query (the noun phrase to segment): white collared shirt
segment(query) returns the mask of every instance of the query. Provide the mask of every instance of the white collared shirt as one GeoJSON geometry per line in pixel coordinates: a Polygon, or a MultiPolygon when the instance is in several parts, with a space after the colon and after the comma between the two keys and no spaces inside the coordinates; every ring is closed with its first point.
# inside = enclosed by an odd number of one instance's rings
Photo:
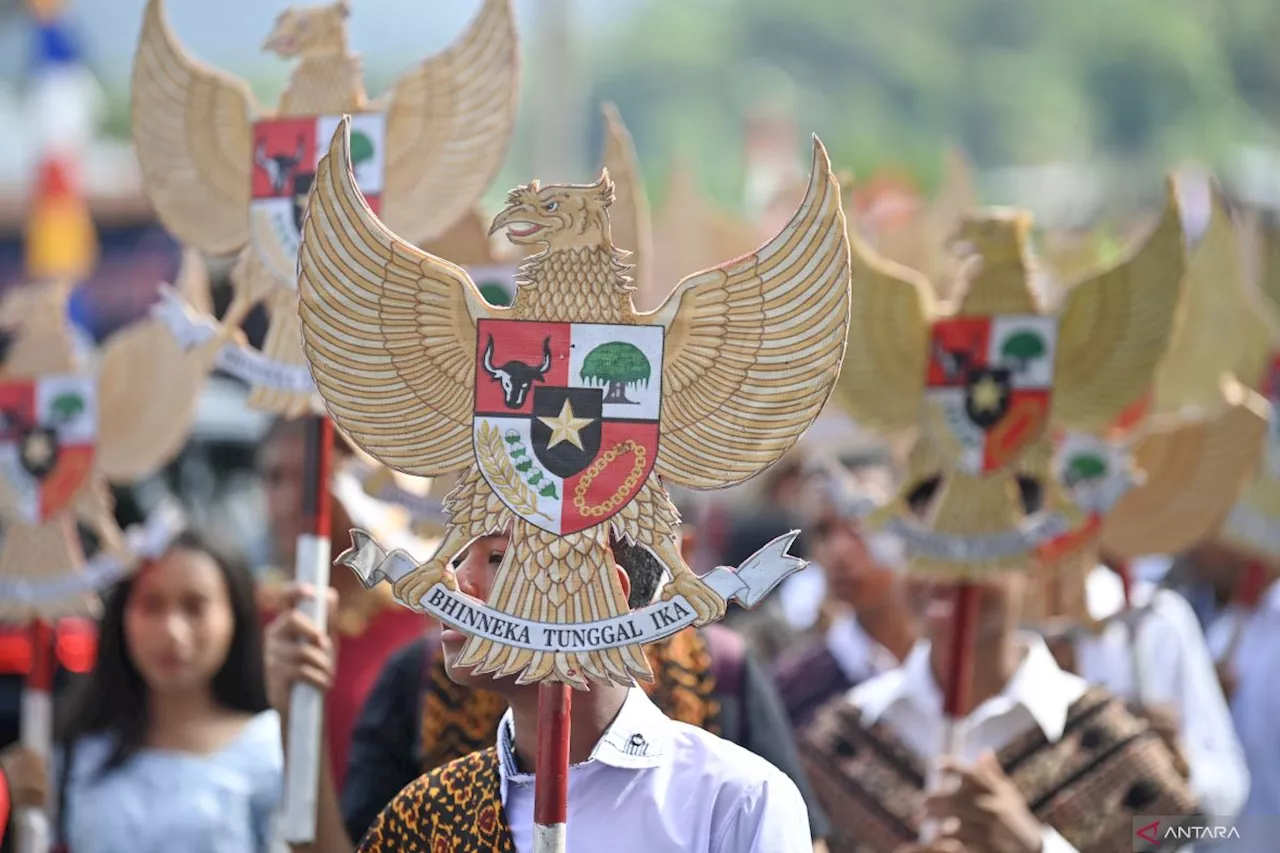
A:
{"type": "Polygon", "coordinates": [[[852,612],[842,611],[833,617],[825,636],[825,646],[849,683],[859,684],[872,677],[895,668],[899,663],[892,653],[875,640],[863,629],[852,612]]]}
{"type": "MultiPolygon", "coordinates": [[[[1280,813],[1280,653],[1280,583],[1273,583],[1261,598],[1257,607],[1244,623],[1232,662],[1237,680],[1231,708],[1237,731],[1248,761],[1252,784],[1242,815],[1274,815],[1280,813]]],[[[1263,847],[1251,846],[1243,840],[1240,848],[1243,853],[1261,853],[1263,847]]],[[[1268,835],[1267,852],[1275,850],[1275,839],[1268,835]]]]}
{"type": "MultiPolygon", "coordinates": [[[[1181,741],[1191,773],[1190,786],[1206,815],[1229,817],[1239,814],[1249,791],[1249,770],[1201,628],[1189,603],[1178,593],[1139,581],[1132,588],[1133,607],[1151,606],[1140,618],[1136,646],[1130,641],[1128,628],[1117,621],[1106,626],[1100,635],[1078,637],[1074,647],[1079,674],[1090,683],[1103,686],[1116,696],[1149,704],[1171,706],[1179,716],[1181,741]]],[[[1101,621],[1119,612],[1124,606],[1123,583],[1117,574],[1100,565],[1089,574],[1086,583],[1086,600],[1091,616],[1101,621]]]]}
{"type": "MultiPolygon", "coordinates": [[[[1059,668],[1042,639],[1030,634],[1018,636],[1027,653],[1003,691],[980,705],[959,724],[958,750],[952,757],[965,762],[974,762],[986,751],[999,751],[1034,727],[1038,727],[1051,743],[1062,738],[1070,705],[1086,693],[1087,682],[1059,668]]],[[[848,698],[860,710],[864,726],[882,721],[924,762],[932,766],[944,752],[947,731],[942,696],[931,670],[929,641],[922,640],[916,645],[901,666],[852,689],[848,698]]],[[[1045,826],[1041,853],[1076,853],[1076,849],[1055,830],[1045,826]]]]}
{"type": "MultiPolygon", "coordinates": [[[[639,688],[632,688],[619,713],[586,762],[569,767],[567,851],[575,853],[811,853],[812,845],[806,807],[794,783],[773,765],[738,746],[692,726],[668,719],[639,688]]],[[[512,716],[509,709],[499,727],[498,742],[502,801],[517,853],[533,853],[534,776],[520,771],[514,757],[512,716]]]]}

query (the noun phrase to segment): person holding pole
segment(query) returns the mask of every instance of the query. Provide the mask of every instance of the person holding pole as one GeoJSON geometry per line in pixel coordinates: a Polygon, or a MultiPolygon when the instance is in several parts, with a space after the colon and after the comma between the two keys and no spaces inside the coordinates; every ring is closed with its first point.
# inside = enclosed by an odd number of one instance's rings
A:
{"type": "MultiPolygon", "coordinates": [[[[703,730],[668,719],[636,688],[616,686],[575,695],[570,742],[569,800],[572,850],[595,850],[608,839],[613,850],[811,851],[812,847],[805,804],[793,782],[766,761],[703,730]],[[616,808],[601,806],[616,797],[616,808]]],[[[446,630],[441,637],[444,663],[451,679],[466,687],[497,693],[511,705],[499,728],[498,745],[455,760],[412,782],[386,806],[358,847],[363,851],[400,850],[423,844],[429,849],[469,850],[473,832],[485,833],[497,846],[473,848],[531,850],[532,813],[532,779],[516,765],[495,761],[478,770],[471,765],[494,758],[503,749],[511,762],[531,762],[521,743],[537,730],[537,688],[481,675],[456,665],[460,634],[446,630]],[[448,785],[448,793],[437,788],[437,780],[472,773],[467,786],[448,785]],[[444,828],[431,815],[449,814],[452,824],[444,828]],[[467,803],[452,801],[454,795],[481,798],[467,803]]],[[[302,677],[323,681],[326,673],[325,641],[296,619],[289,630],[313,640],[306,648],[283,643],[284,631],[273,626],[267,654],[292,657],[288,665],[302,677]]],[[[482,599],[507,546],[501,537],[476,541],[459,560],[457,574],[462,588],[482,599]]],[[[340,831],[336,802],[322,803],[319,817],[320,839],[340,831]]],[[[313,848],[317,853],[349,849],[325,843],[313,848]]],[[[648,579],[651,598],[657,584],[648,579]]],[[[267,669],[285,669],[272,662],[267,669]]]]}
{"type": "Polygon", "coordinates": [[[1265,401],[1231,381],[1215,412],[1188,414],[1151,425],[1131,447],[1070,436],[1060,443],[1060,461],[1079,489],[1119,496],[1105,512],[1093,512],[1085,524],[1042,548],[1031,570],[1031,587],[1023,623],[1048,636],[1063,667],[1127,700],[1133,712],[1146,719],[1166,740],[1205,813],[1226,818],[1239,813],[1249,790],[1249,775],[1205,638],[1189,603],[1176,592],[1132,580],[1129,561],[1147,553],[1178,553],[1213,537],[1242,492],[1252,480],[1262,452],[1267,421],[1265,401]],[[1141,483],[1124,484],[1134,470],[1141,472],[1141,483]],[[1102,553],[1114,569],[1098,563],[1102,553]]]}
{"type": "MultiPolygon", "coordinates": [[[[1001,572],[979,582],[972,641],[984,653],[973,658],[968,702],[953,719],[943,712],[942,691],[956,650],[950,644],[957,614],[953,585],[918,577],[912,582],[926,633],[899,667],[869,680],[820,710],[800,741],[802,758],[834,826],[828,842],[833,853],[868,850],[876,853],[967,853],[978,850],[1005,853],[1107,853],[1128,846],[1133,835],[1131,815],[1181,815],[1193,812],[1195,800],[1161,736],[1107,692],[1060,668],[1042,639],[1020,630],[1028,588],[1026,572],[1001,572]],[[949,742],[960,746],[946,750],[948,725],[962,732],[949,742]],[[931,820],[933,838],[916,839],[931,820]]],[[[912,495],[913,510],[923,517],[936,506],[929,488],[912,495]]],[[[1027,489],[1024,510],[1038,511],[1037,494],[1027,489]]]]}
{"type": "MultiPolygon", "coordinates": [[[[835,379],[849,322],[848,245],[839,193],[825,150],[815,137],[809,191],[791,223],[756,253],[684,279],[659,310],[641,315],[633,306],[627,254],[613,243],[608,212],[616,197],[607,170],[589,185],[527,183],[513,190],[490,228],[517,244],[540,249],[523,262],[510,308],[490,306],[466,272],[389,231],[363,199],[352,174],[351,120],[343,117],[318,168],[298,251],[298,291],[303,344],[315,383],[334,421],[358,446],[383,463],[416,477],[462,473],[446,502],[449,521],[433,555],[386,552],[368,533],[353,531],[353,547],[338,559],[371,585],[390,580],[400,603],[446,622],[446,645],[460,639],[453,668],[516,681],[507,690],[538,684],[536,706],[524,693],[519,752],[529,761],[530,737],[537,741],[535,803],[510,823],[537,853],[598,849],[602,839],[576,836],[568,816],[591,813],[571,803],[571,756],[587,757],[598,741],[620,752],[623,768],[654,759],[645,729],[664,742],[661,715],[633,684],[654,678],[642,646],[722,618],[731,599],[751,608],[803,562],[787,553],[799,531],[777,537],[741,564],[696,576],[679,551],[679,518],[662,481],[705,490],[742,482],[783,457],[823,409],[835,379]],[[627,600],[628,581],[607,544],[621,537],[652,554],[671,577],[656,601],[633,612],[627,600]],[[473,582],[465,592],[452,561],[476,541],[506,534],[510,541],[490,584],[473,582]],[[601,737],[615,714],[626,740],[601,737]]],[[[488,811],[464,810],[457,819],[483,829],[503,806],[490,801],[488,811]]],[[[711,764],[702,768],[703,797],[722,780],[711,764]]],[[[803,812],[794,784],[780,775],[766,785],[789,790],[803,812]]],[[[454,831],[417,826],[439,838],[446,850],[454,831]]],[[[807,821],[801,817],[794,836],[810,849],[807,821]]],[[[763,807],[763,788],[755,790],[747,821],[763,807]]],[[[696,755],[699,749],[675,738],[670,748],[696,755]]],[[[509,724],[500,728],[499,743],[514,748],[509,724]]],[[[759,831],[785,840],[790,833],[771,827],[759,831]]],[[[715,849],[722,839],[705,836],[701,849],[715,849]]],[[[497,751],[472,754],[496,762],[497,751]]],[[[765,784],[757,770],[747,783],[765,784]]],[[[498,782],[495,762],[486,780],[498,782]]],[[[662,836],[662,824],[643,827],[662,836]]]]}
{"type": "MultiPolygon", "coordinates": [[[[975,211],[963,217],[952,243],[965,257],[953,299],[940,303],[935,283],[878,257],[856,233],[850,234],[854,309],[836,397],[860,425],[890,439],[911,434],[914,440],[901,488],[885,505],[848,495],[850,510],[903,539],[907,569],[930,589],[931,642],[914,649],[902,666],[854,689],[850,699],[812,729],[803,743],[816,783],[848,831],[832,848],[892,851],[906,845],[1039,850],[1049,846],[1045,827],[1058,817],[1076,850],[1113,850],[1132,839],[1132,828],[1115,801],[1104,801],[1106,819],[1077,827],[1070,816],[1042,811],[1069,807],[1070,799],[1037,799],[1048,790],[1017,790],[1016,771],[982,754],[1007,748],[1020,736],[1044,738],[1052,751],[1077,747],[1058,726],[1085,696],[1086,682],[1055,679],[1060,671],[1043,645],[1013,643],[1024,572],[1037,561],[1036,550],[1084,520],[1074,485],[1057,470],[1052,435],[1060,429],[1101,436],[1150,388],[1156,367],[1167,346],[1187,261],[1176,196],[1170,185],[1162,218],[1147,239],[1120,262],[1074,285],[1052,311],[1036,292],[1028,213],[1005,209],[975,211]],[[903,719],[918,721],[905,735],[903,719]],[[904,785],[889,791],[895,775],[904,785]]],[[[1132,813],[1161,802],[1176,816],[1192,807],[1181,777],[1164,780],[1170,757],[1160,749],[1121,772],[1101,761],[1089,763],[1112,782],[1133,787],[1132,813]]],[[[1072,774],[1038,765],[1035,783],[1065,783],[1072,774]]],[[[1115,726],[1135,723],[1120,707],[1115,726]]]]}
{"type": "MultiPolygon", "coordinates": [[[[321,805],[339,803],[347,837],[327,839],[321,850],[348,853],[385,806],[403,788],[425,772],[493,744],[508,703],[497,693],[450,679],[437,630],[430,630],[424,637],[397,651],[387,663],[366,703],[354,733],[347,775],[336,798],[321,797],[321,805]]],[[[811,834],[816,840],[825,837],[827,823],[803,775],[783,708],[767,679],[741,647],[727,631],[711,626],[701,631],[687,629],[666,641],[645,648],[655,674],[655,683],[641,685],[664,715],[719,735],[765,758],[797,782],[808,808],[811,834]]],[[[313,625],[296,614],[284,613],[268,627],[266,644],[268,684],[273,697],[284,697],[293,680],[310,678],[321,689],[329,682],[313,680],[317,673],[333,674],[332,646],[316,645],[313,625]]],[[[634,609],[651,601],[661,580],[662,567],[644,551],[617,540],[611,544],[618,562],[632,580],[628,601],[634,609]]],[[[491,557],[498,560],[507,547],[503,537],[491,540],[491,557]]]]}
{"type": "MultiPolygon", "coordinates": [[[[426,626],[421,616],[398,606],[386,590],[366,590],[350,572],[332,573],[330,584],[339,597],[333,630],[337,663],[333,683],[326,696],[324,719],[325,746],[333,762],[336,783],[341,787],[352,730],[363,703],[388,656],[397,648],[421,635],[426,626]]],[[[301,492],[307,467],[304,420],[276,419],[259,444],[255,467],[263,485],[272,555],[277,565],[294,566],[300,524],[301,492]]],[[[385,507],[374,499],[339,486],[345,467],[353,461],[351,449],[336,431],[332,443],[335,473],[326,499],[330,504],[332,553],[339,553],[345,546],[348,530],[354,525],[350,516],[358,516],[363,527],[372,523],[365,515],[382,515],[385,507]]],[[[288,585],[271,576],[259,578],[259,600],[268,621],[285,608],[288,585]]]]}

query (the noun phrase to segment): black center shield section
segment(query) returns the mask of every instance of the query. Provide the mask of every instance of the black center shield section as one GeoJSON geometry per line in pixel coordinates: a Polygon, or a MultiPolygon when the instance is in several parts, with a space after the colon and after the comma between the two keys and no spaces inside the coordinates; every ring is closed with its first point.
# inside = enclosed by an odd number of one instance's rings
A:
{"type": "Polygon", "coordinates": [[[563,478],[571,477],[586,468],[599,454],[602,438],[602,390],[598,388],[579,388],[549,387],[540,385],[534,387],[532,433],[533,450],[538,461],[550,473],[563,478]],[[567,401],[572,411],[572,418],[591,419],[591,423],[578,428],[577,437],[583,448],[578,447],[570,440],[561,440],[553,446],[548,446],[553,436],[553,429],[541,419],[560,421],[567,401]]]}
{"type": "Polygon", "coordinates": [[[1010,401],[1011,387],[1010,371],[1005,368],[993,368],[984,367],[970,369],[966,386],[965,406],[967,415],[973,423],[983,430],[989,430],[1002,420],[1007,413],[1010,401]],[[994,401],[977,399],[979,386],[994,386],[998,391],[998,400],[994,401]]]}
{"type": "Polygon", "coordinates": [[[292,193],[292,206],[294,223],[300,234],[302,228],[302,222],[304,218],[308,199],[315,177],[314,173],[301,173],[294,175],[292,193]]]}
{"type": "Polygon", "coordinates": [[[36,427],[22,433],[19,448],[23,468],[36,479],[42,480],[56,468],[59,455],[59,438],[56,430],[45,427],[36,427]]]}

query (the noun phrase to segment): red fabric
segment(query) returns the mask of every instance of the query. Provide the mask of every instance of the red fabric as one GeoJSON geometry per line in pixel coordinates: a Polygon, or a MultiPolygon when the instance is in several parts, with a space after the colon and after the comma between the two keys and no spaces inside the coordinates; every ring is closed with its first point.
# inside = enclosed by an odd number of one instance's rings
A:
{"type": "Polygon", "coordinates": [[[340,790],[345,773],[348,749],[352,731],[365,701],[388,657],[405,645],[421,636],[427,627],[427,619],[421,614],[398,605],[379,612],[363,634],[341,638],[338,645],[338,665],[334,686],[329,695],[326,706],[326,732],[336,787],[340,790]]]}
{"type": "MultiPolygon", "coordinates": [[[[85,673],[91,670],[96,659],[97,631],[95,623],[88,619],[70,618],[58,621],[56,632],[56,654],[58,663],[64,668],[74,673],[85,673]]],[[[31,633],[27,627],[6,626],[0,629],[0,675],[29,675],[32,663],[31,633]]]]}
{"type": "MultiPolygon", "coordinates": [[[[394,606],[378,612],[364,632],[357,636],[339,636],[337,652],[338,664],[333,686],[326,700],[325,713],[325,734],[336,788],[340,791],[345,774],[351,734],[365,700],[389,656],[424,633],[428,626],[428,619],[423,615],[399,606],[394,606]]],[[[264,611],[264,623],[269,623],[276,613],[264,611]]]]}

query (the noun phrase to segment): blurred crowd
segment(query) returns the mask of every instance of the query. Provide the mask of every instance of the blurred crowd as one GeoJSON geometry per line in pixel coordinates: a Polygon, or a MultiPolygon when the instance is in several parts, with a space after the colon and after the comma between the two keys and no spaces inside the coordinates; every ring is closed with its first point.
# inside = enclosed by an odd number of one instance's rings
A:
{"type": "MultiPolygon", "coordinates": [[[[1029,214],[983,208],[984,190],[1018,183],[1012,173],[980,174],[959,151],[938,151],[944,178],[932,194],[889,172],[838,175],[852,256],[855,322],[844,374],[861,339],[900,332],[874,295],[888,276],[920,283],[921,298],[948,318],[1000,263],[1016,260],[1022,314],[1065,312],[1076,282],[1104,282],[1112,299],[1079,337],[1104,339],[1109,322],[1141,313],[1131,263],[1170,229],[1179,254],[1165,319],[1123,331],[1160,351],[1122,416],[1095,424],[1112,448],[1072,469],[1054,463],[1008,471],[1007,505],[957,497],[917,424],[893,434],[843,384],[795,447],[756,478],[718,493],[672,488],[683,558],[698,574],[741,565],[781,536],[800,530],[790,553],[809,562],[750,611],[731,603],[724,621],[685,629],[644,649],[654,679],[635,688],[594,684],[576,719],[597,725],[589,742],[570,741],[570,822],[591,844],[736,853],[1118,853],[1123,850],[1273,851],[1265,820],[1280,820],[1280,686],[1280,501],[1274,499],[1280,373],[1280,210],[1267,209],[1251,175],[1226,181],[1192,165],[1173,171],[1164,220],[1155,211],[1157,193],[1030,230],[1029,214]],[[1023,532],[1060,511],[1081,481],[1110,481],[1109,463],[1136,470],[1133,497],[1088,505],[1066,532],[957,576],[936,570],[964,560],[945,553],[924,569],[913,530],[976,538],[1023,532]],[[1149,821],[1230,831],[1147,836],[1149,821]]],[[[12,812],[1,850],[15,850],[43,815],[51,848],[70,853],[169,850],[191,853],[531,850],[534,811],[527,721],[537,718],[537,695],[511,679],[482,678],[458,661],[464,637],[337,564],[325,590],[293,577],[318,512],[303,509],[316,475],[307,417],[279,417],[215,355],[226,341],[304,370],[294,334],[270,331],[270,318],[296,315],[296,291],[264,297],[246,264],[170,236],[145,205],[86,199],[65,156],[90,130],[50,119],[50,149],[0,260],[0,361],[8,372],[57,350],[56,373],[83,366],[128,384],[112,358],[173,370],[168,400],[115,395],[112,466],[86,499],[71,566],[136,550],[136,565],[52,616],[28,597],[55,550],[45,541],[20,547],[19,489],[0,487],[0,773],[12,812]],[[324,694],[315,841],[288,845],[282,825],[290,701],[300,684],[324,694]],[[178,348],[148,312],[161,303],[228,326],[194,347],[178,348]],[[171,503],[183,507],[184,528],[147,554],[130,540],[171,503]],[[183,447],[153,473],[128,462],[171,440],[177,413],[183,447]],[[32,720],[53,717],[50,749],[29,736],[32,720]],[[56,345],[32,350],[30,329],[44,323],[56,345]],[[110,348],[144,324],[150,337],[110,348]],[[100,299],[127,279],[130,298],[100,299]],[[122,413],[142,423],[119,431],[122,413]]],[[[675,164],[652,220],[632,142],[616,109],[605,106],[602,123],[615,237],[634,241],[632,297],[638,310],[655,309],[682,277],[745,256],[786,228],[810,191],[809,148],[792,115],[763,107],[742,123],[743,202],[732,210],[708,200],[689,171],[675,164]]],[[[391,471],[334,429],[331,481],[321,485],[333,557],[350,549],[355,528],[423,559],[441,542],[454,477],[418,478],[391,471]]],[[[467,269],[490,304],[511,303],[520,256],[489,230],[491,215],[474,200],[420,247],[467,269]]],[[[299,45],[343,40],[348,4],[336,3],[278,18],[267,49],[315,63],[299,45]]],[[[651,552],[618,534],[609,543],[631,609],[654,603],[669,578],[651,552]]],[[[500,532],[446,555],[461,590],[485,601],[511,542],[500,532]]],[[[83,95],[56,25],[40,27],[54,119],[83,95]]],[[[42,448],[5,422],[0,484],[42,448]]],[[[173,231],[170,193],[204,204],[152,177],[151,191],[173,231]]],[[[293,389],[288,406],[303,414],[309,391],[293,389]]],[[[155,82],[155,103],[174,92],[155,82]]]]}

